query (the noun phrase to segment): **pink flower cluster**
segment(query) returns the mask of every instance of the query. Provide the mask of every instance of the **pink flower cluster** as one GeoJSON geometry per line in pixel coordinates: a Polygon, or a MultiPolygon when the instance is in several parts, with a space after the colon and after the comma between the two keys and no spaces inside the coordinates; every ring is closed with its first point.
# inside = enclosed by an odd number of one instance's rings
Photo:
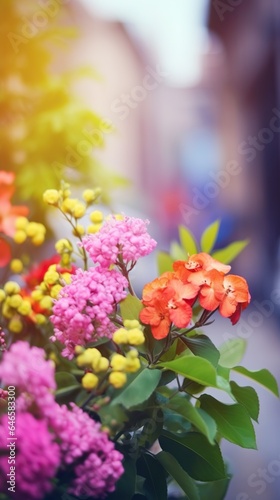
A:
{"type": "Polygon", "coordinates": [[[11,345],[10,349],[4,353],[3,360],[0,366],[0,379],[4,385],[8,385],[13,384],[21,393],[17,400],[18,410],[25,411],[35,402],[40,414],[52,413],[53,399],[53,392],[56,386],[54,378],[54,363],[50,360],[46,360],[44,350],[37,347],[30,347],[28,343],[23,341],[19,341],[11,345]]]}
{"type": "Polygon", "coordinates": [[[77,464],[74,468],[75,477],[69,490],[69,492],[77,496],[83,495],[92,496],[99,499],[105,498],[108,493],[114,491],[116,482],[124,471],[121,461],[122,455],[117,451],[105,432],[100,431],[100,424],[94,421],[84,412],[73,403],[71,403],[71,413],[66,406],[62,406],[56,415],[56,420],[54,423],[55,432],[58,434],[61,441],[61,450],[66,464],[74,464],[77,460],[77,464]],[[81,462],[80,457],[85,457],[85,460],[81,462]]]}
{"type": "Polygon", "coordinates": [[[84,345],[91,340],[104,336],[111,337],[115,328],[109,317],[109,315],[114,313],[117,303],[126,296],[127,279],[115,270],[109,270],[101,268],[98,266],[85,271],[78,269],[72,277],[71,283],[63,288],[53,308],[53,314],[50,318],[54,326],[54,335],[51,340],[58,340],[65,345],[62,355],[72,360],[74,353],[74,349],[76,345],[84,345]]]}
{"type": "MultiPolygon", "coordinates": [[[[117,451],[105,432],[100,431],[100,425],[90,418],[90,416],[72,402],[70,411],[65,405],[61,406],[55,401],[53,392],[55,388],[54,373],[52,363],[44,359],[44,350],[36,347],[30,347],[27,342],[19,341],[11,346],[10,350],[4,353],[0,377],[6,385],[14,385],[19,393],[16,406],[16,437],[17,476],[16,499],[28,498],[32,500],[41,500],[52,488],[52,481],[58,471],[67,471],[67,467],[73,467],[74,474],[68,491],[77,495],[85,491],[89,497],[100,499],[105,498],[108,493],[114,491],[116,482],[123,473],[122,455],[117,451]],[[28,410],[34,412],[34,415],[25,411],[30,402],[28,410]]],[[[0,418],[0,475],[6,478],[8,462],[6,456],[2,456],[2,451],[6,449],[8,432],[6,414],[0,418]]],[[[0,488],[3,492],[2,485],[0,480],[0,488]]]]}
{"type": "MultiPolygon", "coordinates": [[[[24,412],[23,413],[17,412],[16,417],[16,434],[15,449],[16,463],[16,483],[15,492],[11,496],[17,500],[27,499],[32,500],[41,500],[52,490],[53,486],[52,481],[59,467],[60,461],[60,452],[58,444],[54,441],[54,437],[49,431],[46,421],[36,419],[32,414],[24,412]]],[[[7,456],[0,456],[0,476],[3,480],[0,479],[0,491],[7,491],[7,475],[10,471],[7,456]]],[[[7,444],[13,441],[7,441],[7,436],[9,436],[7,415],[3,415],[0,421],[0,449],[7,450],[7,444]]]]}
{"type": "Polygon", "coordinates": [[[141,257],[145,256],[152,252],[156,245],[156,241],[149,236],[146,226],[149,222],[148,220],[144,221],[142,219],[125,216],[122,220],[118,220],[112,215],[104,224],[101,228],[98,233],[85,236],[83,239],[83,246],[90,256],[94,263],[98,263],[103,267],[107,268],[112,264],[116,264],[123,261],[125,264],[134,263],[141,257]]]}

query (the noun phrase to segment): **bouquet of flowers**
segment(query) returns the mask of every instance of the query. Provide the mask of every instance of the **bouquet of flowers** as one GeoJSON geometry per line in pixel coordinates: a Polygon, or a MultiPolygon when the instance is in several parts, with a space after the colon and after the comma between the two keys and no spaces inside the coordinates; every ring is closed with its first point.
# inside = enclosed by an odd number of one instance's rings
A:
{"type": "Polygon", "coordinates": [[[259,406],[257,393],[252,387],[238,385],[231,377],[236,372],[252,379],[278,395],[277,383],[268,370],[251,371],[240,364],[245,350],[245,340],[238,338],[229,340],[217,348],[202,330],[218,314],[235,325],[250,301],[248,285],[243,277],[230,274],[230,262],[242,249],[247,242],[238,242],[213,253],[220,222],[215,222],[205,230],[198,245],[187,228],[179,226],[180,243],[172,244],[170,253],[158,252],[159,276],[145,285],[140,298],[133,290],[133,270],[138,261],[155,250],[156,242],[147,231],[148,221],[119,214],[105,215],[94,206],[100,195],[100,189],[85,189],[81,199],[73,198],[68,184],[62,183],[60,189],[47,189],[43,200],[72,226],[73,238],[60,238],[54,245],[54,254],[36,264],[28,263],[28,244],[43,244],[46,232],[42,223],[28,220],[27,211],[11,206],[12,174],[1,173],[2,191],[8,193],[5,215],[14,216],[8,232],[1,220],[3,256],[1,263],[3,268],[0,301],[1,330],[0,337],[0,498],[40,500],[63,499],[135,499],[163,500],[168,498],[169,484],[176,483],[182,499],[197,500],[207,498],[218,500],[225,497],[230,477],[220,449],[220,440],[224,439],[244,448],[257,448],[253,422],[258,420],[259,406]],[[20,259],[17,248],[21,244],[25,252],[20,259]],[[211,395],[212,388],[221,396],[220,400],[211,395]],[[86,228],[85,217],[89,217],[90,223],[86,228]]]}

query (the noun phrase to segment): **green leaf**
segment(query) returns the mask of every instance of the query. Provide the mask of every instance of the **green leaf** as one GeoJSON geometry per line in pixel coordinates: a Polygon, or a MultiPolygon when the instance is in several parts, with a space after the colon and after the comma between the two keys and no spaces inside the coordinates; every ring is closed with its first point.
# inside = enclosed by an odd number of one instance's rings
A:
{"type": "Polygon", "coordinates": [[[226,247],[220,250],[215,251],[212,255],[212,257],[216,259],[225,264],[229,264],[231,262],[241,253],[244,248],[248,245],[249,241],[247,238],[246,240],[238,241],[230,244],[226,247]]]}
{"type": "Polygon", "coordinates": [[[204,335],[200,335],[192,338],[182,337],[181,339],[195,355],[203,358],[208,360],[214,367],[217,367],[219,361],[220,355],[219,351],[208,337],[204,335]]]}
{"type": "Polygon", "coordinates": [[[244,448],[249,448],[256,449],[256,445],[255,432],[249,415],[246,409],[240,404],[227,405],[222,403],[211,396],[207,395],[200,396],[201,408],[214,418],[218,427],[218,432],[227,440],[244,448]]]}
{"type": "Polygon", "coordinates": [[[209,442],[205,436],[197,432],[190,432],[184,435],[171,433],[165,430],[159,438],[160,445],[163,450],[172,454],[188,474],[195,479],[201,481],[209,481],[221,479],[226,477],[225,467],[219,447],[217,443],[213,445],[209,443],[209,442]]]}
{"type": "Polygon", "coordinates": [[[143,309],[143,305],[140,299],[135,296],[128,294],[120,303],[120,310],[123,320],[130,319],[128,320],[138,319],[139,317],[140,311],[143,309]]]}
{"type": "Polygon", "coordinates": [[[55,375],[55,379],[57,387],[56,395],[58,392],[59,394],[59,390],[65,388],[78,387],[76,386],[80,387],[80,385],[77,381],[76,377],[72,374],[68,372],[57,372],[55,375]]]}
{"type": "Polygon", "coordinates": [[[175,261],[180,260],[187,260],[188,256],[184,249],[176,242],[172,242],[170,248],[170,254],[173,260],[174,259],[175,261]]]}
{"type": "Polygon", "coordinates": [[[175,396],[168,402],[166,406],[173,412],[182,416],[199,430],[203,434],[207,437],[208,441],[212,444],[214,444],[214,440],[217,432],[217,427],[215,422],[212,417],[203,410],[199,408],[194,407],[192,403],[184,397],[179,396],[175,396]]]}
{"type": "Polygon", "coordinates": [[[167,500],[167,493],[166,474],[165,470],[159,461],[153,456],[147,453],[143,453],[140,459],[137,463],[137,473],[141,476],[145,477],[146,479],[144,483],[144,491],[148,500],[167,500]]]}
{"type": "Polygon", "coordinates": [[[156,369],[151,370],[151,369],[144,368],[143,370],[139,372],[133,377],[132,381],[128,382],[119,394],[112,401],[112,405],[118,404],[122,404],[127,409],[138,405],[145,401],[149,398],[156,388],[161,377],[161,371],[156,369]]]}
{"type": "Polygon", "coordinates": [[[167,452],[163,451],[156,455],[157,459],[169,474],[177,483],[184,492],[188,500],[200,500],[200,499],[197,487],[193,480],[181,466],[173,455],[167,452]]]}
{"type": "Polygon", "coordinates": [[[171,256],[168,253],[161,251],[157,253],[157,263],[158,271],[160,275],[167,271],[172,271],[173,269],[173,260],[171,256]]]}
{"type": "Polygon", "coordinates": [[[279,391],[277,382],[275,378],[270,372],[270,371],[266,369],[262,369],[258,371],[251,371],[241,366],[237,366],[233,368],[236,372],[240,373],[248,377],[262,385],[272,392],[274,394],[279,397],[279,391]]]}
{"type": "Polygon", "coordinates": [[[187,378],[205,386],[209,386],[216,387],[216,373],[215,369],[211,363],[205,359],[198,356],[183,355],[171,361],[161,363],[158,365],[169,369],[187,378]]]}
{"type": "Polygon", "coordinates": [[[179,231],[179,238],[182,246],[186,253],[190,255],[198,253],[198,251],[196,241],[193,235],[185,226],[181,225],[180,225],[178,229],[179,231]]]}
{"type": "Polygon", "coordinates": [[[235,338],[225,342],[219,349],[221,357],[220,355],[219,365],[226,368],[232,368],[238,364],[242,359],[244,355],[246,348],[246,341],[241,338],[235,338]]]}
{"type": "Polygon", "coordinates": [[[258,396],[255,390],[251,387],[247,386],[243,387],[239,386],[236,382],[232,381],[230,382],[232,393],[238,403],[242,404],[247,410],[251,418],[257,422],[259,413],[259,401],[258,396]]]}
{"type": "Polygon", "coordinates": [[[231,476],[228,476],[227,478],[207,483],[201,483],[197,485],[198,487],[199,492],[200,496],[200,500],[221,500],[225,499],[225,498],[231,478],[231,476]]]}
{"type": "Polygon", "coordinates": [[[210,253],[215,245],[219,230],[220,226],[220,220],[216,220],[218,221],[213,222],[203,233],[201,237],[201,241],[200,243],[202,252],[210,253]]]}

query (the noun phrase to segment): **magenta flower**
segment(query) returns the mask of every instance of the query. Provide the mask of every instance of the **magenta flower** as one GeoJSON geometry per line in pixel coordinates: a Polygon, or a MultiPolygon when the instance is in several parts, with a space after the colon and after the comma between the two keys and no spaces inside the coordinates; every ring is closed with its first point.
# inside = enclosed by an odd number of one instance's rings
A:
{"type": "Polygon", "coordinates": [[[49,431],[45,420],[37,420],[32,414],[17,412],[15,424],[16,430],[16,441],[6,439],[9,435],[7,414],[2,416],[0,422],[0,449],[8,451],[8,456],[0,455],[0,491],[5,492],[10,485],[6,482],[9,478],[8,474],[13,463],[7,463],[10,455],[10,462],[15,455],[16,470],[15,471],[16,481],[15,492],[10,495],[17,500],[27,499],[30,500],[40,500],[44,498],[46,494],[52,490],[53,486],[52,481],[56,474],[60,463],[60,452],[58,444],[54,441],[54,437],[49,431]]]}
{"type": "Polygon", "coordinates": [[[111,265],[120,262],[124,262],[124,264],[135,263],[138,259],[151,253],[156,245],[156,241],[149,236],[146,226],[149,222],[148,220],[144,221],[140,219],[126,216],[121,221],[112,216],[104,224],[101,228],[98,233],[85,236],[82,241],[85,249],[89,254],[94,263],[99,263],[101,267],[107,268],[111,265]]]}
{"type": "Polygon", "coordinates": [[[111,338],[115,328],[109,317],[109,315],[114,313],[117,303],[121,301],[126,295],[127,279],[115,270],[109,270],[98,267],[94,267],[85,272],[79,268],[72,277],[70,284],[63,287],[57,300],[53,308],[53,314],[50,318],[54,326],[54,335],[51,340],[57,340],[66,346],[61,354],[72,360],[74,353],[74,349],[76,345],[84,345],[88,342],[104,336],[111,338]]]}

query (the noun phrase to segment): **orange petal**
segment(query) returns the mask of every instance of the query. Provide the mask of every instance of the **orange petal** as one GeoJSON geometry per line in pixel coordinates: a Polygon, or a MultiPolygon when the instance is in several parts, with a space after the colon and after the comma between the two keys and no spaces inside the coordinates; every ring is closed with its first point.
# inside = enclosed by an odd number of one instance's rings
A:
{"type": "Polygon", "coordinates": [[[168,334],[170,329],[170,321],[167,319],[163,319],[158,326],[151,326],[151,329],[153,337],[158,340],[165,338],[168,334]]]}
{"type": "Polygon", "coordinates": [[[184,303],[183,307],[179,307],[172,309],[169,310],[169,315],[171,320],[174,324],[176,326],[179,328],[183,328],[189,325],[190,322],[192,318],[192,310],[188,303],[184,303]]]}

